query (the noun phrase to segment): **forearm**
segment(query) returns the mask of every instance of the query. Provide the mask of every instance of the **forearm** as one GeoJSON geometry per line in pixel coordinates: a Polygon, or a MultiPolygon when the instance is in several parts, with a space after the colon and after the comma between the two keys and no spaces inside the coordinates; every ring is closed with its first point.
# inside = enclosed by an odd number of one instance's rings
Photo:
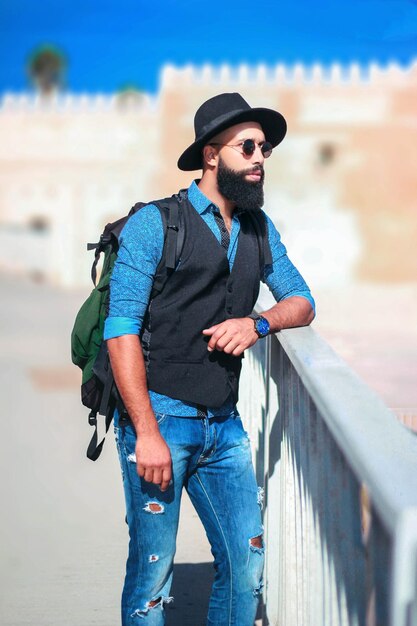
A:
{"type": "Polygon", "coordinates": [[[125,407],[133,423],[137,433],[148,433],[159,429],[151,405],[147,386],[146,371],[142,349],[138,335],[128,334],[106,340],[107,344],[114,378],[125,407]]]}
{"type": "Polygon", "coordinates": [[[260,314],[267,319],[270,325],[271,333],[275,333],[282,329],[309,325],[314,318],[314,312],[310,303],[306,298],[299,296],[291,296],[277,303],[270,309],[260,314]]]}
{"type": "MultiPolygon", "coordinates": [[[[207,346],[208,351],[219,350],[235,356],[241,355],[243,351],[256,343],[258,336],[255,331],[253,320],[249,317],[226,320],[202,331],[203,334],[210,337],[207,346]]],[[[270,332],[274,333],[284,328],[288,328],[309,325],[314,318],[314,312],[310,303],[306,298],[299,296],[291,296],[277,303],[270,309],[260,314],[267,319],[270,325],[270,332]]]]}

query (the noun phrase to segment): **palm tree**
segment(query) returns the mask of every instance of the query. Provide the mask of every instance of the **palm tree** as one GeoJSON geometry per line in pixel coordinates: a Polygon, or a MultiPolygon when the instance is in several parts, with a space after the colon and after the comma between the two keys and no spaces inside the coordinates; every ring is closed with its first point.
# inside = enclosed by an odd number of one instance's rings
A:
{"type": "Polygon", "coordinates": [[[51,45],[43,45],[38,47],[30,54],[27,65],[27,71],[29,78],[34,85],[43,95],[47,95],[56,91],[65,86],[65,75],[67,67],[67,60],[64,54],[57,48],[51,45]]]}

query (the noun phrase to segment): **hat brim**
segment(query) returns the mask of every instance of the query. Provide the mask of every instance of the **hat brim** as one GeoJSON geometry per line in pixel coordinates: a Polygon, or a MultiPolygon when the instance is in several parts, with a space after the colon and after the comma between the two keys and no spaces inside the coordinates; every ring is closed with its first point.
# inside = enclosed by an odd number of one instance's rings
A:
{"type": "Polygon", "coordinates": [[[184,171],[191,171],[202,168],[202,150],[211,138],[226,129],[237,124],[248,121],[256,122],[260,124],[265,135],[265,139],[275,147],[284,139],[287,129],[287,125],[284,117],[278,112],[271,109],[263,108],[254,108],[234,114],[231,114],[228,118],[212,128],[199,138],[184,151],[178,160],[178,168],[184,171]]]}

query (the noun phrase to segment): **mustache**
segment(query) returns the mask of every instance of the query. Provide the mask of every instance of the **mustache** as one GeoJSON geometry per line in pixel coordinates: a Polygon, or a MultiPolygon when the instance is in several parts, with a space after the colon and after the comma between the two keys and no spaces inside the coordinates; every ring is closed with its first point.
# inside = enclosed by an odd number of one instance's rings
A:
{"type": "Polygon", "coordinates": [[[260,165],[258,165],[242,172],[242,176],[249,175],[247,174],[261,173],[262,180],[264,177],[265,173],[264,168],[260,165]]]}

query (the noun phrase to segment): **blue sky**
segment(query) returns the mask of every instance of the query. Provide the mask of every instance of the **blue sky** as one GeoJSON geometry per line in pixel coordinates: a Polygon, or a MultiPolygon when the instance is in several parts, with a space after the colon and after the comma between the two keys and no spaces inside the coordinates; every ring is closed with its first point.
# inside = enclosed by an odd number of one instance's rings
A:
{"type": "Polygon", "coordinates": [[[231,0],[200,2],[196,0],[154,0],[148,3],[141,0],[69,0],[0,0],[0,90],[22,91],[28,87],[25,71],[26,57],[37,46],[45,43],[54,44],[63,50],[68,58],[67,88],[72,91],[111,92],[129,83],[151,92],[157,91],[159,68],[168,61],[181,66],[189,62],[197,64],[227,62],[234,65],[244,62],[255,64],[262,62],[273,65],[278,62],[293,63],[300,61],[308,65],[318,61],[326,65],[336,61],[347,64],[355,60],[365,64],[375,60],[384,65],[394,59],[404,66],[417,56],[417,0],[285,0],[265,1],[231,0]]]}

